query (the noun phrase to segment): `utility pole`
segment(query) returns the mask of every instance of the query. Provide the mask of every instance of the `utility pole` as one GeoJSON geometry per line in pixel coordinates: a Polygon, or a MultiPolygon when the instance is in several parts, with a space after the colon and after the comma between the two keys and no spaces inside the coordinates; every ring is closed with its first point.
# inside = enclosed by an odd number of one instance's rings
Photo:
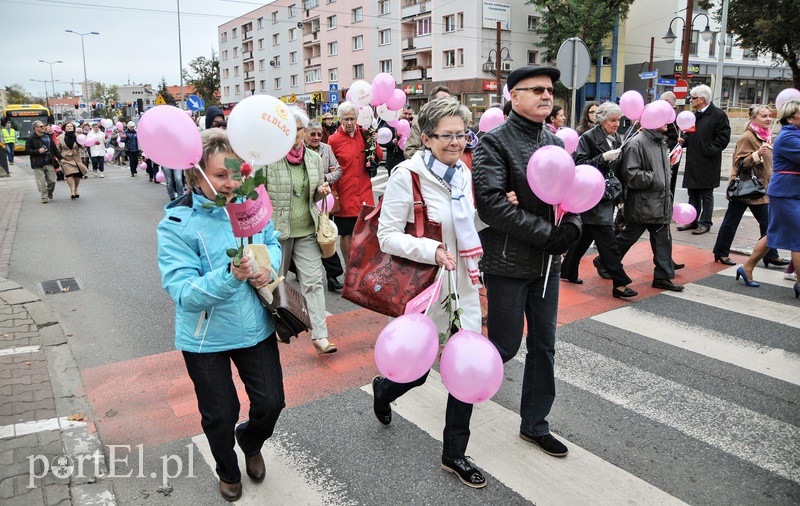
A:
{"type": "Polygon", "coordinates": [[[687,5],[684,32],[682,54],[682,69],[681,73],[682,79],[686,80],[687,79],[692,30],[693,12],[694,4],[693,0],[687,0],[687,5]]]}
{"type": "Polygon", "coordinates": [[[180,10],[180,0],[177,0],[177,9],[178,31],[179,55],[180,76],[181,96],[180,100],[181,104],[180,107],[183,108],[185,104],[185,96],[183,82],[182,54],[181,43],[181,33],[180,10]]]}
{"type": "MultiPolygon", "coordinates": [[[[82,51],[83,62],[84,78],[84,88],[87,95],[90,95],[89,90],[87,72],[86,68],[85,49],[85,45],[84,40],[85,36],[90,35],[99,35],[99,32],[92,32],[82,33],[76,32],[68,28],[66,31],[68,33],[73,33],[81,37],[82,51]]],[[[85,97],[81,97],[84,99],[84,103],[88,103],[85,97]]],[[[89,96],[89,101],[91,98],[89,96]]]]}
{"type": "MultiPolygon", "coordinates": [[[[654,49],[654,37],[651,37],[650,48],[649,67],[648,69],[651,73],[653,69],[654,49]]],[[[654,97],[654,91],[653,80],[651,77],[648,81],[648,103],[650,103],[654,97]]]]}
{"type": "Polygon", "coordinates": [[[503,93],[501,83],[501,74],[502,70],[501,57],[501,42],[501,23],[499,20],[496,24],[496,29],[497,33],[496,38],[496,71],[497,87],[496,91],[497,95],[497,102],[502,104],[503,93]]]}
{"type": "Polygon", "coordinates": [[[717,65],[713,99],[717,105],[721,107],[722,101],[722,87],[724,76],[723,70],[725,53],[726,51],[726,36],[727,23],[729,0],[722,0],[722,7],[721,26],[718,34],[719,38],[719,43],[717,59],[717,65]]]}

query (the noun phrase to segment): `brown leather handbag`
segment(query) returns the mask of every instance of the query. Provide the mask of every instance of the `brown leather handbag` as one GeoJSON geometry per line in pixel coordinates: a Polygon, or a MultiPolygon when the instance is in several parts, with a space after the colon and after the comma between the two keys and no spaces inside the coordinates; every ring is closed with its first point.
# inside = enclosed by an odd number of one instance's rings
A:
{"type": "MultiPolygon", "coordinates": [[[[382,199],[376,207],[366,205],[362,207],[353,231],[342,297],[366,309],[394,317],[404,314],[407,303],[434,282],[439,266],[419,263],[400,257],[390,255],[381,251],[377,235],[382,199]]],[[[428,219],[427,209],[423,200],[419,176],[412,171],[412,184],[414,208],[414,222],[406,225],[406,233],[416,237],[425,237],[438,241],[442,240],[441,225],[428,219]]]]}
{"type": "Polygon", "coordinates": [[[268,302],[257,290],[256,293],[262,305],[272,315],[278,340],[285,343],[289,343],[291,337],[299,337],[299,334],[312,330],[312,326],[306,299],[298,290],[284,281],[278,285],[273,294],[273,303],[268,302]]]}

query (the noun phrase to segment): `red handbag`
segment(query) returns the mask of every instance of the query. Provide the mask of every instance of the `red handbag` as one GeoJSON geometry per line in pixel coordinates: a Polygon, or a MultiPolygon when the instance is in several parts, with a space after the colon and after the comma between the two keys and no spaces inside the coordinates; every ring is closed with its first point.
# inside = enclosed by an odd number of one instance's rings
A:
{"type": "MultiPolygon", "coordinates": [[[[404,314],[406,304],[434,282],[439,266],[419,263],[381,251],[377,235],[382,199],[376,207],[364,205],[360,212],[352,234],[350,251],[342,297],[367,309],[389,316],[396,317],[404,314]]],[[[406,233],[416,237],[425,237],[438,241],[442,241],[441,224],[432,222],[428,218],[427,209],[423,200],[419,176],[412,171],[412,184],[414,208],[414,223],[407,223],[406,233]]]]}

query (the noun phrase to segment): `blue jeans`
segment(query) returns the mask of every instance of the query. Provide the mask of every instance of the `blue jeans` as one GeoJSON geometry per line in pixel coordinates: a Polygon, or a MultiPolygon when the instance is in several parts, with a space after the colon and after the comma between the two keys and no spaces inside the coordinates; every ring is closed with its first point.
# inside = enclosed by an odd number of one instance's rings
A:
{"type": "Polygon", "coordinates": [[[184,192],[183,171],[167,168],[162,166],[161,169],[164,173],[165,177],[165,182],[170,200],[183,196],[184,192]]]}
{"type": "Polygon", "coordinates": [[[521,418],[520,431],[529,436],[538,437],[549,433],[549,424],[546,420],[555,398],[554,359],[559,290],[559,274],[556,268],[549,278],[546,294],[543,299],[544,277],[532,280],[484,274],[484,280],[487,291],[488,313],[487,323],[488,337],[497,348],[504,362],[511,360],[517,353],[521,344],[523,328],[523,317],[527,320],[528,332],[526,339],[527,352],[525,360],[520,414],[521,418]]]}
{"type": "Polygon", "coordinates": [[[235,440],[247,457],[259,453],[265,441],[272,436],[278,417],[285,406],[282,372],[277,344],[277,338],[274,334],[252,347],[211,353],[195,353],[183,351],[183,355],[188,373],[193,382],[201,416],[201,423],[216,463],[216,472],[224,483],[237,483],[242,479],[234,448],[235,440]],[[235,364],[250,401],[249,419],[237,428],[240,406],[231,371],[231,360],[235,364]]]}
{"type": "Polygon", "coordinates": [[[15,144],[13,143],[6,143],[6,150],[7,156],[9,163],[13,164],[14,162],[15,144]]]}

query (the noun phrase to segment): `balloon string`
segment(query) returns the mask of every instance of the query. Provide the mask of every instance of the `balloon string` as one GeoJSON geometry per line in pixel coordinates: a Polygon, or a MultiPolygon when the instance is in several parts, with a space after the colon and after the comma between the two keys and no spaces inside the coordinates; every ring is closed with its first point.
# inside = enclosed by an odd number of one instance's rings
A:
{"type": "MultiPolygon", "coordinates": [[[[439,271],[436,278],[434,285],[434,287],[437,283],[441,285],[443,279],[444,267],[442,266],[439,271]]],[[[435,288],[431,295],[428,304],[423,314],[427,315],[430,309],[434,299],[434,294],[437,292],[435,288]]]]}
{"type": "Polygon", "coordinates": [[[631,140],[636,137],[636,133],[637,134],[644,128],[640,127],[635,133],[628,138],[627,137],[621,145],[619,149],[621,149],[631,140]]]}
{"type": "MultiPolygon", "coordinates": [[[[548,261],[546,270],[545,275],[544,286],[542,296],[543,299],[545,297],[547,285],[549,280],[550,269],[552,262],[552,255],[548,255],[548,261]]],[[[556,216],[555,225],[559,226],[562,220],[565,213],[559,212],[559,204],[554,204],[553,206],[556,216]]]]}
{"type": "MultiPolygon", "coordinates": [[[[200,167],[196,162],[194,166],[200,173],[208,184],[215,197],[218,195],[218,194],[214,187],[203,170],[200,167]]],[[[222,208],[229,220],[230,220],[230,216],[227,209],[223,206],[222,208]]]]}

